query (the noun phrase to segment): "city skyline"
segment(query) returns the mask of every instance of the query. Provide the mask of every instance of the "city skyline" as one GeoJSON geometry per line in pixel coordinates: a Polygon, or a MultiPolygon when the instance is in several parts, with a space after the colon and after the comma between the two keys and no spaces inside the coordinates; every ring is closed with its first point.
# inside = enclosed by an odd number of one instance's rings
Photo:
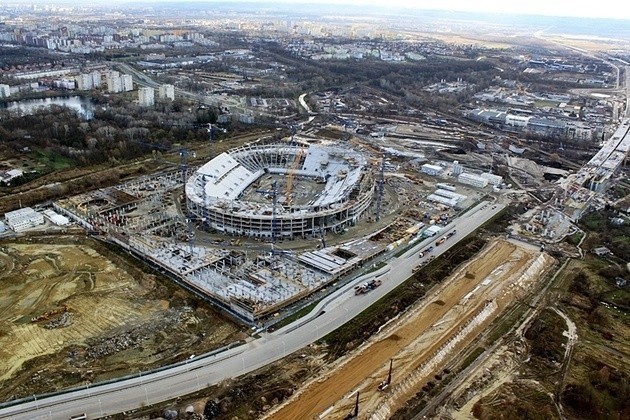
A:
{"type": "MultiPolygon", "coordinates": [[[[495,0],[481,0],[474,3],[462,0],[446,0],[438,3],[426,0],[393,0],[387,3],[387,8],[401,8],[423,10],[435,10],[461,12],[537,15],[566,17],[599,18],[630,20],[630,9],[620,10],[617,3],[611,0],[595,3],[584,1],[552,0],[554,1],[533,0],[528,2],[506,2],[495,0]]],[[[363,6],[378,7],[383,5],[381,1],[373,0],[276,0],[271,2],[264,0],[235,0],[227,3],[258,3],[262,5],[283,4],[291,4],[363,6]]],[[[112,0],[110,4],[167,3],[225,3],[227,2],[219,0],[112,0]]],[[[67,0],[32,0],[31,4],[65,5],[74,4],[67,0]]],[[[0,0],[0,4],[24,4],[11,1],[6,2],[0,0]]]]}
{"type": "MultiPolygon", "coordinates": [[[[549,1],[537,0],[526,2],[508,2],[496,0],[483,0],[472,2],[461,0],[447,0],[439,2],[424,0],[393,0],[387,3],[387,9],[392,7],[424,10],[436,10],[461,12],[539,15],[565,17],[604,18],[615,19],[630,19],[630,9],[621,10],[617,7],[618,3],[609,0],[597,3],[597,8],[592,2],[582,1],[556,0],[549,1]]],[[[378,0],[276,0],[270,3],[278,3],[303,4],[372,6],[376,7],[384,5],[382,1],[378,0]]],[[[217,0],[118,0],[113,1],[117,3],[175,3],[218,3],[223,1],[217,0]]],[[[259,3],[267,5],[271,2],[260,0],[234,0],[229,3],[259,3]]],[[[95,0],[100,4],[111,4],[111,1],[95,0]]]]}

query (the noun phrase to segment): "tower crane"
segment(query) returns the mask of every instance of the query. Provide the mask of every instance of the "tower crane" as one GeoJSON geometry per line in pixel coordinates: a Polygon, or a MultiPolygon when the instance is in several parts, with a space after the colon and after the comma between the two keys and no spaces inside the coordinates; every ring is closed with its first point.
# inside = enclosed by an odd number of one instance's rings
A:
{"type": "Polygon", "coordinates": [[[375,220],[378,221],[380,220],[381,207],[382,199],[384,192],[384,177],[385,157],[384,153],[382,159],[381,157],[377,186],[377,194],[375,208],[375,220]]]}
{"type": "MultiPolygon", "coordinates": [[[[188,165],[188,159],[189,155],[195,158],[196,156],[196,152],[189,152],[185,147],[180,147],[170,148],[157,144],[133,140],[132,142],[136,143],[142,146],[150,147],[150,148],[163,150],[169,153],[177,151],[180,158],[179,166],[181,171],[182,187],[182,193],[185,198],[185,191],[187,179],[188,165]]],[[[188,206],[185,206],[185,217],[188,233],[188,238],[190,246],[190,253],[193,253],[194,230],[192,220],[192,215],[188,209],[188,206]]]]}
{"type": "Polygon", "coordinates": [[[173,122],[163,123],[171,127],[185,127],[197,129],[202,129],[205,127],[208,136],[209,146],[208,154],[209,158],[213,158],[213,150],[212,150],[214,138],[214,133],[217,132],[225,133],[228,131],[224,128],[219,127],[215,124],[211,123],[192,123],[173,122]]]}
{"type": "Polygon", "coordinates": [[[381,382],[379,384],[377,388],[380,391],[385,391],[389,386],[391,382],[392,376],[393,359],[390,359],[389,373],[388,374],[387,378],[381,382]]]}
{"type": "Polygon", "coordinates": [[[354,420],[358,419],[359,409],[359,392],[357,389],[355,404],[353,409],[349,414],[344,417],[344,420],[354,420]]]}
{"type": "MultiPolygon", "coordinates": [[[[285,202],[286,206],[290,206],[292,201],[291,194],[292,194],[293,180],[295,173],[297,169],[300,165],[305,151],[302,147],[298,147],[291,166],[287,169],[287,173],[284,193],[285,197],[285,202]]],[[[293,125],[291,128],[291,132],[290,145],[295,145],[294,136],[297,128],[293,125]]]]}
{"type": "Polygon", "coordinates": [[[272,257],[275,253],[275,245],[277,233],[276,218],[277,204],[278,190],[277,185],[277,181],[274,180],[272,184],[271,190],[257,190],[255,191],[261,194],[267,194],[271,195],[272,199],[272,209],[271,232],[271,249],[272,257]]]}

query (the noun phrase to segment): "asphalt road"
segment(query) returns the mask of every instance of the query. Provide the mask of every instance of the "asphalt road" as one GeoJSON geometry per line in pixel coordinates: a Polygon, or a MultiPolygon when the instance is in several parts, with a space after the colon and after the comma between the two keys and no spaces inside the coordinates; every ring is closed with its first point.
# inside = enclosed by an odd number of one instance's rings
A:
{"type": "Polygon", "coordinates": [[[73,415],[86,413],[89,419],[131,410],[191,393],[229,378],[233,378],[260,368],[301,349],[344,324],[411,276],[414,267],[431,256],[438,256],[499,212],[505,206],[489,202],[482,202],[445,227],[440,235],[421,241],[400,257],[390,259],[387,266],[358,278],[324,299],[310,314],[294,323],[272,333],[263,333],[262,337],[244,345],[213,356],[196,358],[181,366],[176,366],[164,371],[115,383],[78,390],[70,393],[25,403],[0,410],[0,418],[25,419],[66,419],[73,415]],[[378,276],[383,281],[380,287],[364,295],[354,296],[354,285],[378,276]],[[435,241],[456,228],[457,232],[440,246],[435,246],[435,241]],[[419,251],[433,245],[434,250],[422,259],[418,257],[419,251]]]}

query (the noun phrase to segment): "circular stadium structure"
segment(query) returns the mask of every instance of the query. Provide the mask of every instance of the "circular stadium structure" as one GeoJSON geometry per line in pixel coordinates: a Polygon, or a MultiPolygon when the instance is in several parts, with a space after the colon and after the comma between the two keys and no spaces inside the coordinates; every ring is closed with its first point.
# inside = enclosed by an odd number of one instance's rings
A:
{"type": "Polygon", "coordinates": [[[342,231],[346,226],[355,224],[363,212],[370,206],[374,193],[374,180],[367,168],[366,160],[361,154],[347,147],[294,143],[272,143],[268,144],[255,144],[230,150],[217,156],[198,169],[186,183],[187,206],[190,213],[211,228],[228,234],[251,237],[275,239],[318,236],[327,231],[342,231]]]}

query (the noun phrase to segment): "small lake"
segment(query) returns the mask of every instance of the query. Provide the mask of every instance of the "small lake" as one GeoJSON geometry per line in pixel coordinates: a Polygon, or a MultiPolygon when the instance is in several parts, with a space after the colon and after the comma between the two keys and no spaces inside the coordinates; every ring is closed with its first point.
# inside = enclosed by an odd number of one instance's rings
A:
{"type": "Polygon", "coordinates": [[[5,109],[11,111],[16,111],[20,110],[23,114],[32,114],[37,108],[48,107],[52,105],[65,106],[76,111],[82,119],[88,120],[93,117],[94,105],[89,98],[86,98],[78,96],[71,96],[69,97],[57,97],[41,99],[28,99],[0,104],[0,109],[5,109]]]}

